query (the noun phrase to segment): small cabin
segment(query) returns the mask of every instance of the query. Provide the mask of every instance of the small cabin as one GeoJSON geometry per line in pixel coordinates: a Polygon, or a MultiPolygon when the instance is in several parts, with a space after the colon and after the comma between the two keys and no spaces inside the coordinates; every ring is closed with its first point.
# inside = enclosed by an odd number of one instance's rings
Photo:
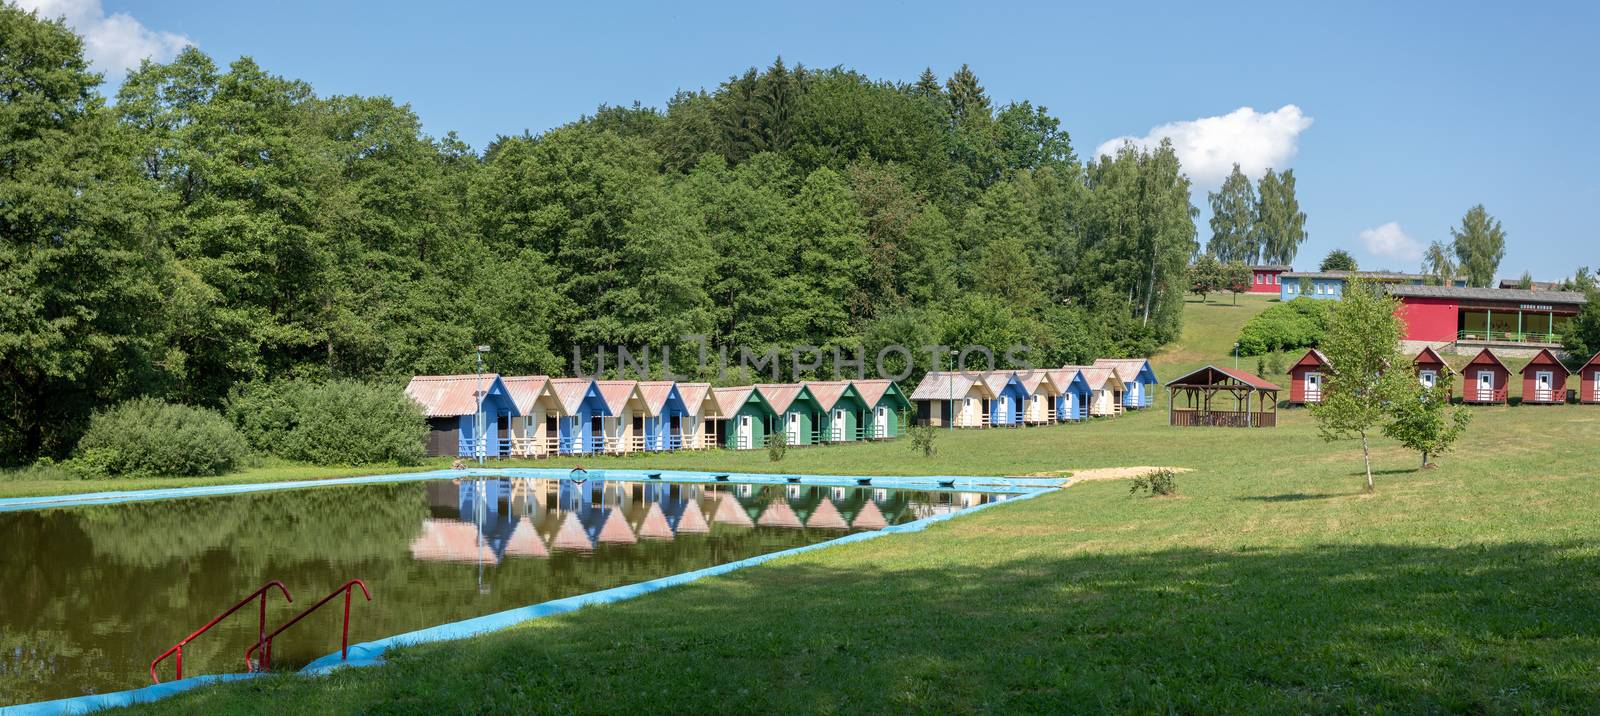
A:
{"type": "Polygon", "coordinates": [[[804,446],[816,444],[818,438],[818,429],[821,418],[822,408],[812,393],[801,384],[757,384],[755,388],[766,400],[773,410],[775,422],[772,432],[783,431],[788,446],[804,446]]]}
{"type": "Polygon", "coordinates": [[[644,404],[643,420],[635,431],[634,439],[638,450],[651,451],[667,451],[683,449],[688,437],[694,434],[696,420],[688,420],[689,410],[683,399],[677,383],[670,381],[639,381],[638,390],[644,404]]]}
{"type": "Polygon", "coordinates": [[[857,391],[868,408],[871,416],[866,424],[864,432],[865,439],[893,439],[902,434],[912,406],[911,401],[892,380],[852,380],[852,385],[857,391]]]}
{"type": "Polygon", "coordinates": [[[712,389],[718,405],[719,425],[713,432],[721,435],[721,445],[728,449],[745,450],[763,447],[774,422],[774,411],[763,395],[752,386],[712,389]]]}
{"type": "Polygon", "coordinates": [[[1089,366],[1064,366],[1065,369],[1077,369],[1083,377],[1090,390],[1088,413],[1091,417],[1107,417],[1122,413],[1125,409],[1123,397],[1125,387],[1113,369],[1089,366]]]}
{"type": "Polygon", "coordinates": [[[1123,407],[1136,410],[1150,407],[1153,403],[1155,391],[1159,383],[1156,375],[1148,360],[1140,358],[1127,359],[1096,359],[1092,366],[1113,369],[1124,386],[1122,401],[1123,407]]]}
{"type": "Polygon", "coordinates": [[[847,442],[863,439],[868,406],[856,388],[848,381],[810,381],[803,384],[817,402],[820,409],[817,425],[817,433],[820,442],[847,442]]]}
{"type": "Polygon", "coordinates": [[[1439,381],[1449,374],[1450,368],[1447,362],[1431,347],[1424,347],[1413,360],[1414,369],[1421,385],[1426,389],[1431,390],[1438,385],[1439,381]]]}
{"type": "Polygon", "coordinates": [[[709,383],[677,383],[676,385],[687,414],[681,419],[682,431],[682,449],[693,450],[713,448],[720,444],[720,437],[716,431],[721,424],[720,415],[720,408],[709,383]]]}
{"type": "Polygon", "coordinates": [[[1578,371],[1579,379],[1579,390],[1578,401],[1583,404],[1600,404],[1600,353],[1595,353],[1578,371]]]}
{"type": "Polygon", "coordinates": [[[1032,370],[1017,374],[1026,393],[1022,419],[1024,424],[1033,425],[1057,422],[1056,411],[1060,391],[1049,375],[1048,371],[1040,370],[1032,370]]]}
{"type": "Polygon", "coordinates": [[[645,417],[645,405],[636,381],[626,380],[600,380],[595,382],[606,404],[609,415],[602,420],[603,433],[601,452],[619,454],[642,448],[637,439],[643,432],[645,417]]]}
{"type": "Polygon", "coordinates": [[[511,419],[508,434],[510,445],[510,455],[514,457],[545,457],[556,452],[554,432],[546,418],[560,413],[560,407],[547,376],[515,376],[503,379],[520,415],[511,419]]]}
{"type": "Polygon", "coordinates": [[[550,380],[550,385],[557,399],[558,413],[553,416],[547,416],[547,421],[554,417],[557,450],[558,454],[589,454],[603,452],[605,445],[605,418],[611,417],[610,409],[595,380],[587,378],[556,378],[550,380]]]}
{"type": "Polygon", "coordinates": [[[501,376],[491,373],[482,375],[414,376],[405,389],[406,394],[422,406],[429,431],[424,445],[428,456],[501,457],[511,453],[509,436],[511,420],[520,414],[501,376]]]}
{"type": "Polygon", "coordinates": [[[1566,403],[1566,383],[1571,374],[1558,358],[1548,349],[1541,349],[1527,364],[1522,371],[1522,404],[1557,405],[1566,403]]]}
{"type": "Polygon", "coordinates": [[[983,374],[981,379],[995,396],[989,403],[987,408],[990,424],[994,426],[1020,426],[1023,422],[1023,406],[1027,399],[1028,394],[1017,374],[1011,371],[991,371],[983,374]]]}
{"type": "Polygon", "coordinates": [[[1081,370],[1073,368],[1061,368],[1049,370],[1052,382],[1059,388],[1056,406],[1056,418],[1058,422],[1081,421],[1088,418],[1088,407],[1091,401],[1092,392],[1081,370]]]}
{"type": "Polygon", "coordinates": [[[1465,382],[1463,389],[1463,401],[1472,404],[1507,404],[1510,372],[1503,362],[1489,349],[1485,348],[1465,365],[1462,372],[1465,382]]]}
{"type": "Polygon", "coordinates": [[[1324,355],[1319,350],[1312,348],[1307,351],[1305,355],[1290,368],[1289,373],[1291,379],[1289,403],[1295,405],[1320,404],[1326,377],[1330,371],[1330,365],[1324,355]]]}
{"type": "Polygon", "coordinates": [[[989,405],[995,396],[984,381],[978,379],[977,374],[956,371],[948,372],[935,371],[926,374],[912,393],[911,400],[916,405],[918,424],[948,427],[988,427],[990,423],[989,405]]]}

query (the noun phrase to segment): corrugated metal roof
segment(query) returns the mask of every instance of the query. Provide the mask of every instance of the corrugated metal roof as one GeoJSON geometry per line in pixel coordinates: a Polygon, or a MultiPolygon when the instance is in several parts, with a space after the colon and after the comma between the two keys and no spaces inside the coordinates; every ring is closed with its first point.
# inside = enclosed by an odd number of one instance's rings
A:
{"type": "Polygon", "coordinates": [[[1005,388],[1015,374],[1013,371],[991,371],[982,374],[982,381],[992,394],[999,395],[1005,388]]]}
{"type": "Polygon", "coordinates": [[[979,387],[984,392],[992,396],[987,386],[977,379],[979,375],[970,373],[937,371],[927,373],[912,393],[911,400],[949,400],[965,397],[972,388],[979,387]]]}
{"type": "Polygon", "coordinates": [[[1433,277],[1427,275],[1398,272],[1378,271],[1357,271],[1329,270],[1331,271],[1287,272],[1282,274],[1281,278],[1285,279],[1306,278],[1318,278],[1348,280],[1352,274],[1364,279],[1382,281],[1407,280],[1427,280],[1433,277]]]}
{"type": "Polygon", "coordinates": [[[624,380],[605,380],[603,381],[596,381],[596,385],[609,410],[612,415],[620,415],[629,401],[638,391],[638,381],[624,380]]]}
{"type": "Polygon", "coordinates": [[[1215,376],[1205,374],[1209,371],[1226,378],[1231,378],[1257,390],[1270,391],[1277,391],[1283,389],[1277,385],[1247,372],[1224,368],[1213,365],[1208,365],[1202,368],[1180,377],[1168,383],[1169,386],[1203,386],[1220,384],[1215,376]],[[1201,379],[1196,381],[1189,380],[1197,377],[1201,379]]]}
{"type": "Polygon", "coordinates": [[[1046,371],[1050,376],[1053,383],[1055,383],[1059,390],[1063,392],[1067,391],[1074,380],[1081,372],[1078,368],[1060,368],[1058,369],[1050,369],[1046,371]]]}
{"type": "Polygon", "coordinates": [[[425,416],[429,418],[452,417],[475,414],[477,410],[479,389],[487,391],[499,375],[491,372],[482,375],[414,376],[404,391],[424,408],[425,416]]]}
{"type": "Polygon", "coordinates": [[[577,414],[590,386],[595,382],[590,379],[582,378],[554,378],[549,381],[550,387],[564,411],[568,416],[577,414]]]}
{"type": "Polygon", "coordinates": [[[638,389],[645,404],[647,413],[653,416],[659,415],[664,411],[666,403],[670,397],[675,382],[669,381],[642,381],[637,383],[638,389]]]}
{"type": "Polygon", "coordinates": [[[503,383],[506,387],[509,394],[521,414],[528,415],[539,398],[548,388],[549,382],[549,376],[527,376],[507,377],[503,378],[503,383]]]}
{"type": "Polygon", "coordinates": [[[784,414],[799,396],[804,388],[797,384],[758,384],[753,387],[762,395],[777,414],[784,414]]]}
{"type": "Polygon", "coordinates": [[[1147,359],[1139,358],[1123,359],[1101,358],[1093,362],[1094,367],[1110,368],[1115,371],[1119,379],[1126,383],[1137,381],[1139,374],[1148,363],[1147,359]]]}
{"type": "Polygon", "coordinates": [[[1258,271],[1277,271],[1284,272],[1293,270],[1292,266],[1284,265],[1272,265],[1264,264],[1262,265],[1253,265],[1249,267],[1251,270],[1258,271]]]}
{"type": "Polygon", "coordinates": [[[680,396],[688,410],[696,414],[704,414],[704,408],[706,400],[711,397],[711,387],[709,383],[677,383],[680,396]]]}
{"type": "Polygon", "coordinates": [[[1587,302],[1585,293],[1573,291],[1535,291],[1523,289],[1510,289],[1418,285],[1399,285],[1387,287],[1388,293],[1398,297],[1416,297],[1458,299],[1544,304],[1581,305],[1587,302]]]}
{"type": "Polygon", "coordinates": [[[750,386],[715,388],[713,394],[718,405],[720,416],[725,417],[732,417],[748,399],[754,388],[750,386]]]}
{"type": "Polygon", "coordinates": [[[1086,366],[1063,366],[1063,369],[1076,370],[1082,375],[1090,389],[1094,391],[1105,389],[1108,380],[1117,380],[1117,388],[1123,385],[1121,379],[1117,377],[1114,370],[1106,367],[1086,366]]]}
{"type": "Polygon", "coordinates": [[[1031,370],[1029,371],[1019,371],[1017,375],[1028,394],[1032,395],[1040,392],[1041,387],[1048,387],[1048,393],[1059,393],[1061,388],[1049,374],[1048,370],[1031,370]]]}
{"type": "Polygon", "coordinates": [[[809,381],[802,384],[820,404],[824,411],[832,411],[837,402],[844,396],[850,386],[849,382],[841,381],[809,381]]]}
{"type": "Polygon", "coordinates": [[[868,407],[875,407],[887,392],[893,381],[885,380],[859,380],[851,382],[868,407]]]}

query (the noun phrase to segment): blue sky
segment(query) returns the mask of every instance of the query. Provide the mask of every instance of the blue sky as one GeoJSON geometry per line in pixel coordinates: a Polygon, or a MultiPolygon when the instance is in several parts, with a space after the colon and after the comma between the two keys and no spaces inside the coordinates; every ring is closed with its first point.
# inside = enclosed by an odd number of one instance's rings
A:
{"type": "Polygon", "coordinates": [[[1294,263],[1305,270],[1333,247],[1350,249],[1365,267],[1416,270],[1415,250],[1447,234],[1467,208],[1480,201],[1505,224],[1510,240],[1501,275],[1513,278],[1527,268],[1543,280],[1569,275],[1577,265],[1600,266],[1600,234],[1590,217],[1600,202],[1600,138],[1593,129],[1600,107],[1600,3],[1549,4],[1525,10],[1506,3],[1247,4],[1177,3],[992,6],[987,3],[727,3],[617,4],[279,2],[248,6],[193,0],[22,0],[66,16],[90,39],[91,56],[110,75],[140,53],[166,54],[189,41],[224,63],[248,54],[272,72],[309,81],[322,94],[388,95],[410,104],[435,136],[453,129],[478,148],[500,133],[545,130],[607,103],[661,105],[675,90],[714,86],[736,71],[783,57],[809,66],[848,66],[874,77],[910,81],[927,65],[943,76],[968,62],[996,101],[1029,99],[1061,118],[1081,156],[1119,137],[1175,136],[1187,148],[1186,167],[1197,180],[1196,205],[1232,162],[1294,168],[1311,238],[1294,263]]]}

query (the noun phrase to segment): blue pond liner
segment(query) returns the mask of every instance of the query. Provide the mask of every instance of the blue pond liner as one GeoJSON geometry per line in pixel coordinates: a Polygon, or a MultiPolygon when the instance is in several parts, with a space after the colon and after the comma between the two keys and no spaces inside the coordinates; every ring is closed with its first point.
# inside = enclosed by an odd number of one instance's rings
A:
{"type": "MultiPolygon", "coordinates": [[[[298,672],[303,675],[317,675],[342,667],[382,665],[384,652],[394,647],[464,639],[591,606],[620,602],[671,587],[823,548],[923,530],[930,525],[1000,505],[1036,497],[1066,483],[1065,479],[932,476],[928,477],[872,477],[874,487],[893,489],[951,490],[950,485],[987,492],[1017,495],[1005,501],[987,503],[869,532],[858,532],[815,544],[783,550],[684,573],[550,601],[440,625],[350,646],[345,660],[338,651],[317,659],[298,672]]],[[[245,493],[316,486],[373,484],[449,478],[568,477],[570,470],[551,468],[516,468],[433,471],[400,475],[104,493],[0,500],[0,512],[245,493]]],[[[0,716],[41,716],[57,714],[79,714],[155,701],[205,685],[260,677],[261,672],[197,676],[130,690],[4,707],[0,707],[0,716]]],[[[650,471],[661,473],[662,479],[678,482],[713,482],[718,472],[650,471]]],[[[590,470],[588,479],[641,480],[648,473],[642,470],[590,470]]],[[[806,476],[803,484],[827,486],[855,486],[859,476],[806,476]]],[[[788,474],[740,474],[738,483],[787,484],[788,474]]]]}

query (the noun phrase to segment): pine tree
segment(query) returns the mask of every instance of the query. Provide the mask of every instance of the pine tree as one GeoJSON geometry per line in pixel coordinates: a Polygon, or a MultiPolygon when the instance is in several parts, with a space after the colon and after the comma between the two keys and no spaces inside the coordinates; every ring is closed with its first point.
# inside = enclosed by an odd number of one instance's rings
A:
{"type": "Polygon", "coordinates": [[[930,67],[923,70],[915,84],[911,86],[911,93],[916,96],[927,98],[939,98],[942,94],[942,89],[937,76],[930,67]]]}
{"type": "Polygon", "coordinates": [[[1451,229],[1455,252],[1460,268],[1465,274],[1469,285],[1477,287],[1487,287],[1492,284],[1495,274],[1505,254],[1505,233],[1500,222],[1490,215],[1481,203],[1468,210],[1459,226],[1451,229]]]}
{"type": "Polygon", "coordinates": [[[1259,242],[1260,236],[1255,226],[1255,219],[1257,208],[1257,196],[1248,177],[1243,174],[1238,164],[1234,164],[1232,171],[1217,192],[1207,193],[1212,209],[1210,224],[1212,236],[1207,245],[1207,251],[1223,263],[1240,260],[1250,264],[1259,263],[1261,248],[1259,242]]]}
{"type": "Polygon", "coordinates": [[[991,117],[991,106],[990,101],[979,81],[968,65],[964,63],[959,70],[947,80],[946,89],[952,117],[955,123],[960,124],[978,119],[987,120],[991,117]]]}

